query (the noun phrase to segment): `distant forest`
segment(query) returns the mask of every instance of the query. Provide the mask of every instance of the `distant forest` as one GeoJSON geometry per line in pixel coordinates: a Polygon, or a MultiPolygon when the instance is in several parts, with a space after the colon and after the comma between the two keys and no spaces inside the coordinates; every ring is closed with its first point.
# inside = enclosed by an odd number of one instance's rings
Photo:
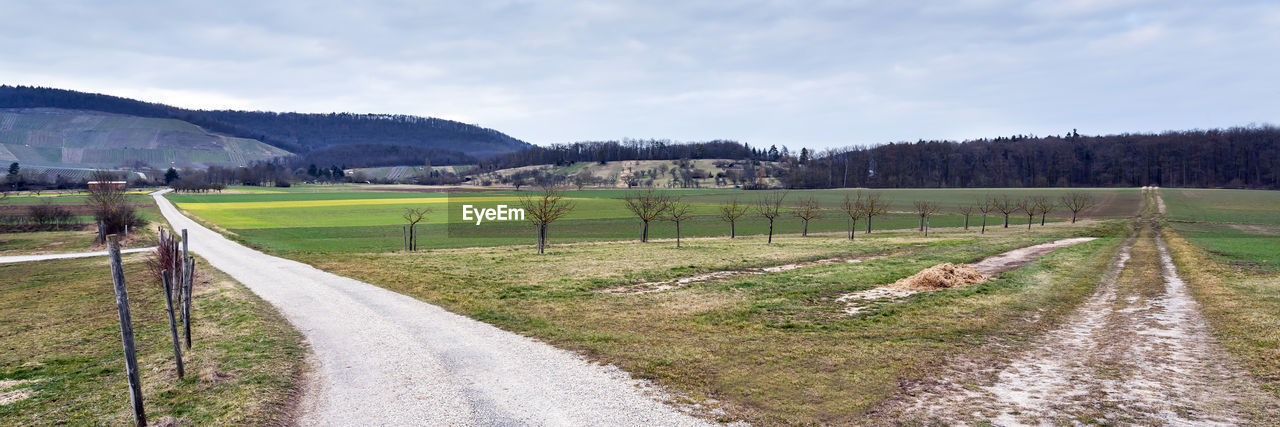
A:
{"type": "Polygon", "coordinates": [[[1150,185],[1184,187],[1280,189],[1280,129],[1268,126],[1217,130],[1095,136],[1070,135],[1041,137],[1018,136],[962,141],[919,141],[827,150],[817,153],[802,148],[799,153],[773,147],[766,149],[730,141],[678,143],[663,140],[582,142],[530,148],[481,161],[480,171],[531,165],[630,160],[665,160],[711,158],[782,162],[786,166],[777,176],[788,188],[872,187],[876,188],[957,187],[1110,187],[1150,185]]]}
{"type": "Polygon", "coordinates": [[[237,137],[253,139],[296,153],[302,153],[333,146],[355,144],[374,144],[390,146],[427,147],[451,150],[479,157],[515,151],[531,145],[495,130],[443,119],[401,115],[338,113],[324,114],[282,113],[254,111],[208,110],[192,110],[112,96],[49,88],[0,85],[0,108],[55,108],[93,111],[154,118],[168,118],[186,121],[211,131],[237,137]]]}

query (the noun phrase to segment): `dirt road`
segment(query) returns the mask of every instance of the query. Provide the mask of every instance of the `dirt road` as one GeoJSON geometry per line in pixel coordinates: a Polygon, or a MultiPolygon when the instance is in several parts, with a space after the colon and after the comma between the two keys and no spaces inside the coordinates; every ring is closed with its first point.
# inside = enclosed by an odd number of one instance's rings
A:
{"type": "Polygon", "coordinates": [[[1155,219],[1164,209],[1157,192],[1152,188],[1146,217],[1137,223],[1139,230],[1118,252],[1095,293],[1062,326],[1041,338],[1030,350],[994,367],[954,365],[949,377],[911,392],[916,396],[904,412],[905,417],[945,422],[992,422],[998,425],[1088,423],[1129,423],[1171,425],[1229,425],[1254,423],[1275,416],[1276,399],[1232,362],[1210,334],[1195,302],[1176,270],[1155,219]]]}
{"type": "Polygon", "coordinates": [[[359,281],[334,275],[297,262],[270,256],[237,244],[181,215],[161,194],[153,194],[161,211],[175,228],[189,230],[192,250],[277,307],[294,326],[305,335],[315,355],[315,372],[310,381],[313,387],[304,394],[299,423],[309,425],[690,425],[703,423],[657,401],[652,394],[657,393],[616,368],[593,364],[569,352],[446,311],[438,307],[359,281]]]}

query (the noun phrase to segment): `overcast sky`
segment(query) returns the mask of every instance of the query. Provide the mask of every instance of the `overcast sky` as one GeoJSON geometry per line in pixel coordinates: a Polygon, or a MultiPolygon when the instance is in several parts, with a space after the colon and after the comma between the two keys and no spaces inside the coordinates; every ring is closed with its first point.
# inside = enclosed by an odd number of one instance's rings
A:
{"type": "Polygon", "coordinates": [[[1133,1],[1111,0],[1013,1],[990,0],[896,1],[657,2],[459,1],[446,2],[286,1],[257,0],[248,2],[0,1],[5,23],[0,29],[0,83],[48,86],[117,95],[191,108],[400,113],[447,118],[494,128],[532,143],[650,137],[680,140],[734,139],[754,144],[818,148],[933,138],[961,139],[1014,134],[1062,134],[1076,127],[1084,134],[1154,131],[1275,123],[1280,112],[1280,4],[1273,1],[1133,1]]]}

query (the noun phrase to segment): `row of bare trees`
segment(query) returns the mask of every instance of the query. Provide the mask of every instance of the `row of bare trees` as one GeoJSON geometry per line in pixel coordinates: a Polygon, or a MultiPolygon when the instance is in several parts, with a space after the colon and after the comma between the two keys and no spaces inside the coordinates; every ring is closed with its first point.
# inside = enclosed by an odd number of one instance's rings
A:
{"type": "MultiPolygon", "coordinates": [[[[1070,210],[1072,223],[1076,222],[1079,212],[1096,205],[1096,200],[1092,195],[1082,192],[1070,192],[1055,200],[1045,196],[1034,196],[1023,198],[1012,198],[1007,195],[988,196],[973,203],[960,206],[957,212],[964,216],[964,229],[969,230],[969,218],[976,210],[982,214],[981,232],[985,233],[988,215],[994,213],[1003,214],[1004,228],[1008,228],[1010,216],[1020,212],[1027,214],[1029,230],[1038,214],[1043,227],[1047,214],[1060,206],[1070,210]]],[[[729,224],[729,238],[736,238],[736,222],[749,213],[753,212],[768,223],[767,243],[771,244],[776,221],[788,213],[802,222],[801,234],[806,237],[810,222],[823,217],[823,210],[814,197],[804,198],[784,212],[787,193],[783,190],[763,194],[752,204],[748,205],[735,198],[719,206],[718,218],[729,224]]],[[[650,224],[655,221],[671,221],[675,226],[677,247],[681,247],[681,223],[694,216],[694,206],[677,195],[649,189],[628,194],[622,198],[623,205],[640,221],[640,242],[648,242],[650,224]]],[[[539,192],[522,195],[520,204],[525,213],[525,218],[535,226],[538,253],[544,253],[547,243],[547,232],[549,225],[572,212],[577,205],[553,187],[546,187],[539,192]]],[[[854,239],[859,220],[865,220],[865,233],[872,233],[872,219],[887,213],[892,205],[880,193],[857,191],[846,193],[840,209],[848,220],[849,239],[854,239]]],[[[943,210],[938,202],[917,200],[912,203],[918,218],[918,228],[926,237],[929,233],[931,217],[943,210]]],[[[405,211],[404,218],[408,224],[406,232],[406,250],[417,250],[415,226],[425,218],[430,209],[410,208],[405,211]]]]}

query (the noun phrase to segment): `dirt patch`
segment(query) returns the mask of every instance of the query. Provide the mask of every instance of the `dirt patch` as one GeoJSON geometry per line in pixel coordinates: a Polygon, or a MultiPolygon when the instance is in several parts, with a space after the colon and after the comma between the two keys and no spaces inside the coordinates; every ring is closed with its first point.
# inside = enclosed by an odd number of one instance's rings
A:
{"type": "Polygon", "coordinates": [[[1251,235],[1274,236],[1280,236],[1280,226],[1276,226],[1257,224],[1229,224],[1228,226],[1234,229],[1239,230],[1251,235]]]}
{"type": "Polygon", "coordinates": [[[981,274],[988,277],[1017,268],[1060,248],[1095,240],[1095,237],[1083,237],[1059,240],[1018,249],[992,256],[970,265],[981,274]]]}
{"type": "Polygon", "coordinates": [[[985,282],[986,277],[973,267],[966,264],[943,263],[926,269],[914,275],[899,280],[887,287],[894,289],[917,291],[931,291],[985,282]]]}
{"type": "Polygon", "coordinates": [[[916,293],[932,291],[965,285],[981,283],[998,274],[1024,265],[1059,248],[1094,240],[1093,236],[1061,240],[1017,249],[989,257],[973,264],[962,264],[958,265],[947,263],[928,268],[912,276],[900,280],[891,285],[845,294],[839,297],[834,301],[845,305],[844,311],[848,316],[866,311],[880,304],[890,304],[899,302],[916,293]]]}
{"type": "MultiPolygon", "coordinates": [[[[6,405],[27,399],[32,396],[32,391],[28,388],[20,388],[18,389],[0,393],[0,405],[6,405]]],[[[10,389],[35,382],[31,380],[0,380],[0,391],[10,389]]]]}
{"type": "Polygon", "coordinates": [[[653,282],[642,282],[626,286],[603,289],[595,292],[620,295],[636,295],[662,292],[698,283],[728,279],[740,276],[782,272],[802,268],[815,266],[848,263],[858,263],[886,257],[893,255],[879,255],[858,258],[846,257],[827,258],[809,262],[784,264],[770,267],[716,271],[672,280],[653,282]]]}

